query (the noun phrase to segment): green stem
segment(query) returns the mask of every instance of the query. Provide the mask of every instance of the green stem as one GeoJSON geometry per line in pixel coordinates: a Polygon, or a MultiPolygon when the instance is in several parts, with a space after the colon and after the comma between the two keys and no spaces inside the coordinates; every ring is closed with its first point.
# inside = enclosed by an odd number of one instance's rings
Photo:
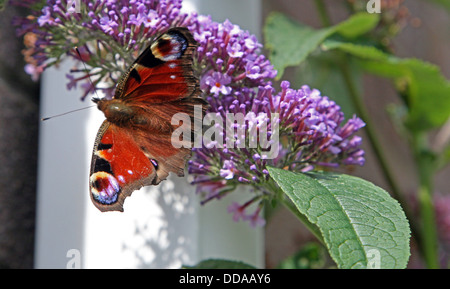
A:
{"type": "Polygon", "coordinates": [[[421,216],[423,242],[422,243],[422,251],[427,267],[431,269],[439,268],[438,249],[438,242],[436,225],[434,204],[433,203],[433,176],[435,172],[436,164],[434,157],[427,148],[426,139],[426,135],[416,133],[413,137],[413,141],[412,143],[418,171],[420,184],[419,183],[418,199],[421,216]]]}
{"type": "Polygon", "coordinates": [[[393,175],[378,139],[374,126],[362,100],[358,93],[351,74],[350,69],[348,64],[349,60],[347,55],[341,54],[340,69],[351,100],[357,114],[366,124],[365,131],[372,149],[379,163],[382,172],[391,190],[392,195],[400,201],[403,197],[397,184],[393,177],[393,175]]]}
{"type": "Polygon", "coordinates": [[[323,1],[324,0],[316,0],[315,3],[317,11],[318,11],[319,17],[324,27],[327,27],[331,26],[331,22],[328,14],[326,10],[326,7],[323,1]]]}

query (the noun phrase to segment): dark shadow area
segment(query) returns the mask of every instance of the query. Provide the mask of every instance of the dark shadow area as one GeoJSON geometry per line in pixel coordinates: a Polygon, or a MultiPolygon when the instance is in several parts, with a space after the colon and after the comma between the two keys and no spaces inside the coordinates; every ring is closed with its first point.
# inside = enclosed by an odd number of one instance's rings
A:
{"type": "Polygon", "coordinates": [[[24,70],[25,65],[21,51],[23,47],[22,40],[15,35],[15,28],[11,24],[12,19],[15,15],[26,14],[18,8],[8,6],[5,10],[0,12],[0,40],[1,44],[0,49],[0,268],[33,268],[36,191],[36,177],[38,142],[39,110],[39,84],[31,80],[24,70]]]}

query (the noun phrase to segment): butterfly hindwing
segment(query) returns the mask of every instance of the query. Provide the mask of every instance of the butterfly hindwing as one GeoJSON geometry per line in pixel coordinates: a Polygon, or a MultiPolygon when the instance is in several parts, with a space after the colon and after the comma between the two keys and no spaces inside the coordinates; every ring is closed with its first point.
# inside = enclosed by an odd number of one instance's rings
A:
{"type": "Polygon", "coordinates": [[[123,204],[125,197],[129,196],[133,191],[138,189],[143,186],[152,184],[156,178],[156,168],[154,163],[143,152],[134,139],[127,131],[108,122],[105,120],[100,129],[95,142],[91,164],[90,185],[91,198],[96,207],[103,211],[116,210],[123,211],[123,204]]]}
{"type": "Polygon", "coordinates": [[[192,56],[196,47],[196,43],[189,31],[185,28],[173,28],[162,35],[146,48],[131,66],[119,82],[113,100],[101,99],[94,99],[107,118],[99,130],[94,147],[91,166],[90,185],[91,199],[100,211],[123,210],[124,199],[134,191],[146,185],[156,185],[166,178],[170,172],[183,176],[185,164],[191,153],[190,148],[173,146],[172,132],[182,124],[172,125],[172,117],[178,113],[184,113],[192,120],[199,115],[194,113],[194,107],[201,106],[201,118],[206,108],[205,102],[200,96],[199,82],[193,73],[193,61],[192,56]]]}

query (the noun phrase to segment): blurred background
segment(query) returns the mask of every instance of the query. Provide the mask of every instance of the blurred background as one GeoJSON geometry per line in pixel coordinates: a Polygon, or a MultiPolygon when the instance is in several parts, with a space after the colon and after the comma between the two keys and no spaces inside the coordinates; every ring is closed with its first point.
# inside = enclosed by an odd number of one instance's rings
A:
{"type": "MultiPolygon", "coordinates": [[[[424,60],[439,66],[444,76],[450,79],[450,22],[449,11],[431,1],[413,0],[405,1],[382,1],[386,5],[396,9],[398,19],[402,22],[400,31],[391,44],[395,54],[400,57],[417,58],[424,60]]],[[[392,169],[394,177],[398,181],[401,191],[409,194],[407,199],[412,197],[416,192],[418,183],[415,165],[405,140],[397,133],[387,109],[391,104],[400,102],[396,92],[390,80],[370,75],[363,75],[363,97],[370,116],[374,122],[377,135],[380,136],[379,141],[386,154],[389,165],[392,169]]],[[[315,239],[304,230],[299,229],[298,223],[291,213],[283,209],[276,212],[265,231],[266,249],[266,267],[276,266],[279,262],[298,251],[301,245],[315,239]],[[290,236],[285,238],[276,238],[281,235],[290,236]]],[[[322,27],[314,1],[306,1],[284,0],[276,1],[264,0],[263,5],[263,20],[272,11],[280,11],[300,22],[318,28],[322,27]]],[[[356,168],[350,173],[363,178],[389,191],[389,187],[382,175],[380,169],[366,138],[363,132],[363,144],[366,154],[366,162],[364,166],[356,168]]],[[[333,23],[338,23],[349,17],[348,16],[345,2],[358,2],[356,1],[333,1],[324,1],[333,23]]],[[[450,194],[450,167],[437,174],[435,181],[435,192],[445,195],[450,194]]],[[[284,76],[294,83],[298,84],[304,79],[309,79],[307,75],[298,74],[291,70],[284,76]]],[[[417,262],[417,253],[412,242],[412,256],[409,263],[409,267],[422,267],[417,262]]],[[[326,87],[318,87],[323,94],[327,96],[326,87]]]]}
{"type": "MultiPolygon", "coordinates": [[[[1,12],[0,23],[0,121],[0,268],[33,268],[35,252],[36,204],[38,148],[40,117],[40,81],[34,81],[23,70],[25,63],[21,52],[24,47],[23,40],[17,37],[11,23],[13,15],[27,15],[27,12],[15,7],[8,6],[1,12]]],[[[450,21],[449,12],[431,1],[417,0],[389,1],[398,4],[400,12],[406,20],[405,25],[392,43],[396,56],[403,57],[419,58],[439,66],[444,76],[450,79],[450,21]]],[[[393,169],[395,178],[399,180],[403,192],[415,193],[417,183],[414,163],[403,139],[399,137],[388,116],[387,107],[398,99],[390,81],[372,76],[364,75],[364,100],[371,116],[375,120],[378,135],[383,136],[380,141],[387,154],[389,164],[393,169]]],[[[265,229],[264,237],[265,249],[265,267],[274,268],[284,259],[292,255],[314,238],[299,222],[290,212],[282,209],[275,211],[265,229]]],[[[298,21],[320,29],[321,23],[312,0],[245,0],[253,3],[261,30],[267,15],[273,11],[280,11],[298,21]]],[[[365,147],[366,151],[366,162],[365,167],[357,168],[351,173],[374,183],[383,188],[387,187],[369,147],[365,147]]],[[[346,0],[328,0],[324,3],[335,24],[349,17],[345,8],[346,0]]],[[[436,177],[435,189],[442,194],[450,194],[450,169],[447,168],[436,177]]],[[[215,21],[224,21],[214,17],[214,13],[225,6],[232,11],[236,1],[226,0],[220,2],[221,7],[212,7],[202,13],[210,13],[215,21]]],[[[288,70],[286,76],[295,87],[300,87],[302,78],[288,70]]],[[[412,244],[412,256],[409,267],[420,267],[412,244]]],[[[244,16],[231,14],[229,18],[233,23],[240,24],[239,18],[244,16]]],[[[257,34],[260,41],[264,43],[261,31],[251,31],[257,34]]]]}

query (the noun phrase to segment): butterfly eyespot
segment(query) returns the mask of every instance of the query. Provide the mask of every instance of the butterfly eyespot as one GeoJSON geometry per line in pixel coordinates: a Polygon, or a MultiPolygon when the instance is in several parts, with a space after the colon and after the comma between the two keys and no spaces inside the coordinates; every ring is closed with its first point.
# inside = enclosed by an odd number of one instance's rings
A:
{"type": "Polygon", "coordinates": [[[103,204],[111,204],[117,201],[118,195],[120,191],[120,187],[118,182],[116,178],[112,175],[108,173],[104,172],[97,172],[92,175],[90,179],[91,185],[91,192],[95,200],[103,204]]]}
{"type": "Polygon", "coordinates": [[[188,44],[188,41],[181,33],[174,31],[170,32],[160,37],[151,47],[152,52],[157,59],[164,61],[168,61],[175,60],[181,57],[187,48],[188,44]]]}
{"type": "Polygon", "coordinates": [[[155,169],[158,169],[158,162],[154,159],[150,159],[150,162],[154,165],[155,169]]]}

